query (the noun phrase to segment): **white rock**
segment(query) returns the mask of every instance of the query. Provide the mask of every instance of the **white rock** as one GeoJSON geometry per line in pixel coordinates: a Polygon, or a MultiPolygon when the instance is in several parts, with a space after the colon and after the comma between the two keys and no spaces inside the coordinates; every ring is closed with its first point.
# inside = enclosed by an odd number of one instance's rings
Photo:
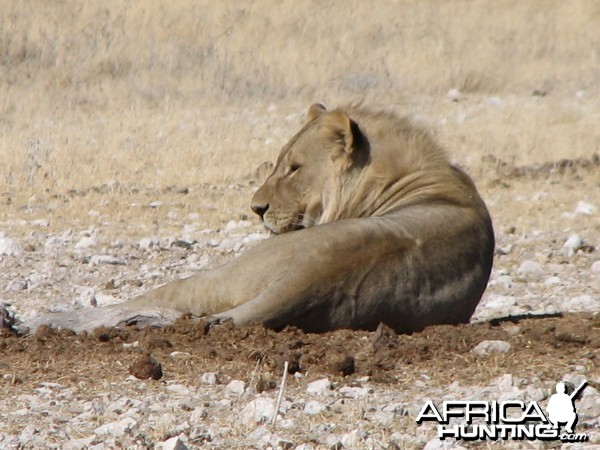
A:
{"type": "Polygon", "coordinates": [[[530,260],[526,260],[521,263],[521,264],[518,269],[518,273],[521,274],[532,274],[540,272],[542,268],[540,264],[534,261],[530,260]]]}
{"type": "Polygon", "coordinates": [[[512,306],[516,305],[516,298],[512,296],[506,296],[494,294],[490,294],[487,301],[484,305],[487,308],[495,309],[504,310],[512,306]]]}
{"type": "Polygon", "coordinates": [[[155,448],[162,450],[187,450],[188,448],[184,441],[178,436],[170,438],[163,442],[158,444],[155,448]]]}
{"type": "Polygon", "coordinates": [[[223,227],[223,231],[228,233],[234,230],[236,230],[242,228],[246,228],[250,226],[252,222],[248,221],[242,221],[244,220],[239,221],[231,220],[223,227]]]}
{"type": "Polygon", "coordinates": [[[455,441],[451,440],[440,440],[438,437],[427,442],[423,448],[423,450],[444,450],[451,449],[453,450],[464,449],[464,447],[457,445],[455,441]]]}
{"type": "Polygon", "coordinates": [[[579,201],[576,206],[575,211],[576,214],[588,215],[592,215],[597,211],[597,207],[596,206],[589,203],[583,201],[579,201]]]}
{"type": "Polygon", "coordinates": [[[258,396],[244,407],[241,413],[241,422],[244,424],[249,425],[253,423],[266,422],[272,420],[275,410],[275,401],[269,398],[261,396],[258,396]]]}
{"type": "Polygon", "coordinates": [[[44,246],[44,250],[46,253],[50,253],[54,252],[65,244],[68,240],[68,239],[62,237],[56,236],[49,236],[45,241],[44,246]]]}
{"type": "MultiPolygon", "coordinates": [[[[582,393],[581,398],[577,404],[577,409],[578,413],[583,413],[591,417],[600,417],[600,394],[597,389],[587,384],[582,393]]],[[[577,387],[580,383],[576,383],[577,387]]]]}
{"type": "Polygon", "coordinates": [[[315,381],[308,384],[306,390],[309,394],[318,395],[322,395],[329,391],[331,387],[331,383],[328,378],[324,378],[315,381]]]}
{"type": "Polygon", "coordinates": [[[162,206],[163,203],[160,201],[154,201],[147,205],[151,208],[157,208],[161,206],[162,206]]]}
{"type": "Polygon", "coordinates": [[[190,395],[190,390],[187,386],[180,384],[173,384],[166,387],[168,391],[182,396],[186,396],[190,395]]]}
{"type": "Polygon", "coordinates": [[[169,237],[167,237],[159,240],[159,247],[162,249],[169,249],[172,245],[174,241],[174,239],[169,237]]]}
{"type": "Polygon", "coordinates": [[[96,436],[92,436],[85,438],[73,439],[69,441],[65,442],[64,446],[62,448],[65,450],[81,450],[89,448],[89,447],[94,440],[96,436]]]}
{"type": "Polygon", "coordinates": [[[593,263],[591,267],[592,272],[596,273],[600,273],[600,261],[597,261],[593,263]]]}
{"type": "Polygon", "coordinates": [[[490,285],[499,285],[507,289],[508,289],[512,288],[513,284],[513,282],[512,278],[508,275],[501,275],[491,280],[490,285]]]}
{"type": "Polygon", "coordinates": [[[252,443],[254,447],[259,448],[265,448],[273,441],[279,440],[264,426],[260,426],[255,429],[246,436],[246,440],[252,443]]]}
{"type": "Polygon", "coordinates": [[[49,226],[49,224],[48,220],[42,219],[38,219],[30,222],[31,225],[37,227],[41,228],[45,228],[49,226]]]}
{"type": "Polygon", "coordinates": [[[23,280],[18,279],[14,279],[8,284],[5,290],[8,292],[9,291],[15,292],[22,291],[27,289],[27,282],[23,280]]]}
{"type": "Polygon", "coordinates": [[[34,436],[35,435],[39,433],[39,429],[36,428],[35,424],[31,423],[27,424],[19,434],[19,440],[22,444],[26,444],[30,442],[34,436]]]}
{"type": "Polygon", "coordinates": [[[108,423],[96,428],[94,431],[95,434],[102,435],[110,435],[114,437],[118,437],[122,436],[126,433],[134,428],[138,424],[132,417],[127,417],[123,419],[118,421],[108,423]]]}
{"type": "Polygon", "coordinates": [[[191,358],[191,353],[182,351],[174,351],[169,354],[170,357],[176,360],[183,360],[191,358]]]}
{"type": "Polygon", "coordinates": [[[9,238],[0,237],[0,255],[11,256],[20,256],[23,254],[23,250],[20,244],[16,240],[9,238]]]}
{"type": "Polygon", "coordinates": [[[243,394],[245,389],[245,382],[244,382],[240,380],[232,380],[225,388],[226,393],[230,394],[231,395],[236,395],[238,396],[243,394]]]}
{"type": "Polygon", "coordinates": [[[553,277],[548,277],[544,282],[545,285],[549,286],[553,286],[562,284],[562,282],[559,277],[555,276],[551,276],[553,277]]]}
{"type": "Polygon", "coordinates": [[[347,397],[357,399],[366,397],[369,393],[369,389],[365,387],[354,387],[346,386],[339,389],[339,393],[347,397]]]}
{"type": "Polygon", "coordinates": [[[228,408],[231,406],[232,402],[232,400],[227,398],[224,398],[216,402],[216,405],[222,408],[228,408]]]}
{"type": "Polygon", "coordinates": [[[447,92],[447,96],[451,101],[455,102],[458,102],[461,98],[462,93],[461,92],[459,89],[453,88],[455,89],[451,89],[447,92]]]}
{"type": "Polygon", "coordinates": [[[81,305],[86,306],[97,306],[96,293],[94,289],[92,288],[87,287],[82,289],[79,299],[81,305]]]}
{"type": "Polygon", "coordinates": [[[501,391],[504,391],[508,390],[514,386],[514,379],[512,375],[510,374],[505,374],[495,380],[495,383],[501,391]]]}
{"type": "Polygon", "coordinates": [[[101,307],[121,303],[121,300],[113,296],[106,294],[98,293],[96,294],[95,294],[92,301],[92,305],[101,307]]]}
{"type": "Polygon", "coordinates": [[[563,246],[563,254],[568,257],[572,256],[583,246],[583,242],[580,236],[575,234],[569,237],[565,242],[563,246]]]}
{"type": "Polygon", "coordinates": [[[204,407],[197,407],[191,412],[189,420],[191,424],[195,424],[200,422],[208,417],[208,413],[204,407]]]}
{"type": "Polygon", "coordinates": [[[306,403],[303,410],[305,414],[311,415],[315,415],[320,413],[326,409],[326,407],[323,403],[316,401],[313,400],[306,403]]]}
{"type": "Polygon", "coordinates": [[[242,244],[240,240],[236,238],[226,238],[221,240],[215,239],[210,241],[210,245],[216,247],[220,248],[226,251],[231,251],[238,252],[241,248],[242,244]]]}
{"type": "MultiPolygon", "coordinates": [[[[332,448],[336,449],[339,448],[343,448],[343,444],[341,442],[341,436],[338,434],[328,434],[325,438],[325,442],[326,448],[332,448]]],[[[323,434],[325,433],[321,433],[319,434],[323,434]]]]}
{"type": "Polygon", "coordinates": [[[113,265],[124,265],[125,261],[117,257],[110,255],[93,255],[90,259],[89,263],[92,265],[106,264],[113,265]]]}
{"type": "Polygon", "coordinates": [[[506,353],[510,351],[511,347],[510,343],[505,341],[497,340],[486,340],[481,342],[473,348],[472,353],[478,356],[484,356],[490,353],[506,353]]]}
{"type": "Polygon", "coordinates": [[[75,244],[75,248],[78,249],[85,249],[93,247],[97,245],[97,243],[96,239],[90,236],[84,236],[75,244]]]}
{"type": "Polygon", "coordinates": [[[153,238],[147,237],[140,239],[138,246],[143,250],[150,250],[150,249],[159,247],[161,241],[157,238],[153,238]]]}
{"type": "Polygon", "coordinates": [[[590,295],[584,294],[586,295],[577,296],[570,299],[566,301],[564,305],[565,309],[569,311],[579,311],[594,312],[600,310],[600,301],[590,295]]]}
{"type": "Polygon", "coordinates": [[[48,275],[43,273],[34,272],[29,275],[28,280],[28,285],[33,286],[37,285],[38,284],[44,280],[48,275]]]}
{"type": "Polygon", "coordinates": [[[286,429],[290,430],[296,428],[296,421],[292,419],[278,419],[277,423],[277,427],[280,429],[286,429]]]}
{"type": "Polygon", "coordinates": [[[208,373],[204,373],[201,377],[201,381],[203,384],[212,385],[218,384],[219,380],[219,375],[215,372],[206,372],[208,373]]]}
{"type": "Polygon", "coordinates": [[[498,246],[497,249],[497,253],[500,255],[507,255],[511,253],[514,247],[513,243],[508,245],[504,246],[498,246]]]}
{"type": "Polygon", "coordinates": [[[195,224],[185,224],[182,229],[182,235],[184,238],[188,238],[195,234],[197,231],[198,226],[195,224]]]}
{"type": "Polygon", "coordinates": [[[545,390],[535,386],[528,386],[526,389],[527,397],[532,400],[538,402],[540,402],[544,400],[548,397],[547,393],[545,390]]]}
{"type": "MultiPolygon", "coordinates": [[[[183,420],[174,413],[167,412],[163,411],[159,411],[158,417],[154,420],[157,426],[157,428],[168,431],[170,435],[179,434],[185,430],[189,429],[189,424],[187,421],[183,420]]],[[[181,404],[178,405],[181,407],[181,404]]]]}

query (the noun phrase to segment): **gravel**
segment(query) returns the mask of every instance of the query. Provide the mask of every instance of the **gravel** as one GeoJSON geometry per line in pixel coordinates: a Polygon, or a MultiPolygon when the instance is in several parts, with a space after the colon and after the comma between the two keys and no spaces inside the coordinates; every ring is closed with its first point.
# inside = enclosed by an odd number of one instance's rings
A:
{"type": "MultiPolygon", "coordinates": [[[[455,442],[435,440],[435,429],[425,426],[415,427],[414,419],[425,398],[470,400],[507,399],[546,401],[552,393],[542,387],[541,378],[519,379],[508,373],[486,385],[461,385],[449,379],[445,387],[433,387],[414,373],[413,390],[401,391],[372,384],[368,377],[350,382],[325,378],[303,384],[300,373],[286,390],[279,411],[275,411],[278,391],[256,392],[242,380],[232,380],[218,372],[205,372],[186,382],[139,380],[132,376],[117,381],[127,386],[130,396],[112,392],[110,382],[103,381],[105,390],[91,398],[80,397],[74,388],[50,380],[32,392],[0,397],[0,449],[32,448],[103,449],[121,447],[146,449],[142,436],[160,434],[167,437],[154,448],[170,449],[203,448],[288,448],[297,449],[338,448],[463,448],[455,442]],[[397,430],[386,436],[373,430],[392,426],[397,430]],[[299,430],[311,430],[305,435],[294,432],[299,430]],[[276,413],[276,425],[270,425],[276,413]]],[[[245,220],[231,221],[220,229],[204,229],[192,223],[180,224],[181,233],[168,236],[111,240],[100,229],[64,230],[52,231],[45,218],[29,221],[30,233],[15,234],[0,232],[0,301],[10,304],[17,317],[31,318],[44,310],[63,311],[107,305],[131,298],[155,285],[219,264],[268,237],[257,223],[245,220]]],[[[567,216],[560,219],[572,225],[560,229],[498,233],[498,252],[489,287],[473,318],[476,323],[510,315],[541,315],[565,312],[600,312],[600,263],[597,250],[600,240],[597,228],[577,228],[576,222],[598,223],[598,209],[584,201],[577,203],[576,220],[567,216]]],[[[578,425],[597,443],[600,439],[600,393],[592,386],[587,386],[576,406],[582,420],[578,425]]],[[[471,351],[485,359],[517,351],[507,342],[490,340],[475,346],[471,351]]],[[[573,367],[565,369],[564,380],[581,382],[580,369],[573,367]]],[[[529,443],[503,442],[501,448],[528,448],[529,443]]],[[[11,230],[14,224],[0,221],[0,230],[11,230]]],[[[518,325],[507,325],[506,331],[518,333],[518,325]]],[[[155,201],[153,208],[166,207],[155,201]]],[[[184,351],[172,356],[185,358],[184,351]]],[[[8,323],[11,316],[1,318],[8,323]]]]}

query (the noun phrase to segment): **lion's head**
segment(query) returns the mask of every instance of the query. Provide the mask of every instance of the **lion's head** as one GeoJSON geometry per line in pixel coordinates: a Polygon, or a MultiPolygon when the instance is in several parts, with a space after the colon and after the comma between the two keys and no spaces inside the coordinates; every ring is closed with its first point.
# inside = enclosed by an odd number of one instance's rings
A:
{"type": "MultiPolygon", "coordinates": [[[[283,233],[341,219],[382,215],[394,208],[435,196],[452,197],[452,190],[461,185],[441,149],[427,133],[407,120],[388,113],[372,113],[364,109],[351,107],[329,111],[319,104],[310,106],[306,124],[281,150],[272,173],[255,194],[251,203],[251,209],[262,218],[266,228],[275,233],[283,233]]],[[[465,198],[458,193],[457,198],[465,198]]]]}
{"type": "Polygon", "coordinates": [[[336,202],[336,191],[351,169],[365,163],[368,156],[368,150],[356,123],[342,110],[327,112],[321,104],[315,104],[310,107],[308,114],[308,123],[282,148],[273,171],[261,188],[254,195],[251,205],[252,210],[262,217],[265,226],[274,233],[281,233],[311,226],[329,221],[325,219],[336,202]]]}

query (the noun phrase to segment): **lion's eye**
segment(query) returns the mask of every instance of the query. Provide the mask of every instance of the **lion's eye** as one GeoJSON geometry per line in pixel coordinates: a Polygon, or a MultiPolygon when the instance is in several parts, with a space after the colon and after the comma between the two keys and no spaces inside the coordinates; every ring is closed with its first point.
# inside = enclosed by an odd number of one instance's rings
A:
{"type": "Polygon", "coordinates": [[[289,172],[287,173],[291,174],[297,172],[301,167],[301,165],[296,163],[294,163],[290,165],[289,172]]]}

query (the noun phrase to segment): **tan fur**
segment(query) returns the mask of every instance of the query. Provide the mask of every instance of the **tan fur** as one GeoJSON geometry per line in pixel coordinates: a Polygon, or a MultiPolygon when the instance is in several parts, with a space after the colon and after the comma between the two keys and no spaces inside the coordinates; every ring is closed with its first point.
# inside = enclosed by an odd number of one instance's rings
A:
{"type": "MultiPolygon", "coordinates": [[[[410,332],[432,324],[468,322],[487,284],[492,264],[494,236],[488,212],[469,177],[449,163],[445,154],[426,131],[391,113],[370,111],[361,107],[350,107],[328,111],[321,105],[313,105],[308,111],[308,122],[281,151],[273,172],[252,198],[252,209],[262,217],[265,226],[277,235],[263,242],[222,267],[161,287],[125,304],[106,311],[104,324],[148,310],[164,309],[221,319],[231,319],[239,325],[258,321],[275,328],[291,325],[317,332],[340,328],[373,329],[382,321],[400,332],[410,332]]],[[[86,329],[84,325],[75,326],[71,316],[69,328],[86,329]]]]}

